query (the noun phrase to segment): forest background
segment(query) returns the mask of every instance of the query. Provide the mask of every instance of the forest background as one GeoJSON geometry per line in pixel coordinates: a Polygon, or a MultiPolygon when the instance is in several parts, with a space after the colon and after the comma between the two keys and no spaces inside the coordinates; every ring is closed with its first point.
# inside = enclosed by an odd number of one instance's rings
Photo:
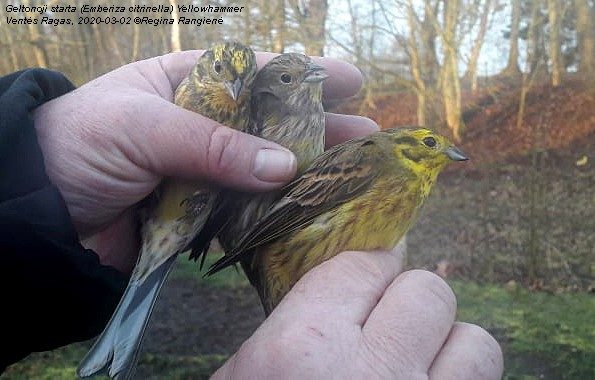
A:
{"type": "MultiPolygon", "coordinates": [[[[459,319],[480,324],[498,338],[505,351],[506,379],[572,379],[595,378],[595,297],[595,2],[591,0],[302,0],[186,1],[173,0],[83,1],[0,0],[0,76],[27,67],[46,67],[63,72],[78,86],[115,68],[134,61],[184,49],[204,48],[223,39],[239,40],[259,50],[279,52],[294,51],[342,58],[356,65],[366,77],[362,91],[345,105],[326,105],[329,110],[370,116],[384,128],[410,124],[427,125],[453,137],[472,158],[468,165],[458,165],[442,175],[419,220],[408,236],[408,266],[432,270],[449,280],[459,299],[459,319]],[[82,5],[169,5],[173,13],[81,13],[82,5]],[[81,17],[124,16],[174,19],[174,25],[127,25],[78,23],[81,17]],[[179,5],[244,6],[241,12],[196,14],[180,11],[179,5]],[[78,7],[76,12],[13,12],[9,6],[69,5],[78,7]],[[70,19],[73,25],[7,25],[8,18],[70,19]],[[178,25],[179,18],[223,18],[223,25],[178,25]]],[[[206,378],[254,331],[263,318],[257,299],[244,279],[232,271],[204,280],[193,264],[182,259],[158,306],[141,361],[139,376],[162,378],[206,378]]],[[[74,378],[74,368],[89,345],[89,341],[47,353],[37,354],[9,369],[5,378],[74,378]]]]}

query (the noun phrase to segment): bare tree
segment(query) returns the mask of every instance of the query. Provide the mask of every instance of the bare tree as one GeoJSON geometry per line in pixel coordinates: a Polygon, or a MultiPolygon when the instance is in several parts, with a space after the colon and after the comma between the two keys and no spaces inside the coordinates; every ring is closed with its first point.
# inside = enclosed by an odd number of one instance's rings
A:
{"type": "Polygon", "coordinates": [[[477,67],[480,54],[485,38],[485,35],[487,31],[488,21],[491,10],[492,2],[491,0],[484,0],[479,22],[478,31],[477,35],[473,43],[469,60],[465,76],[471,83],[471,88],[474,93],[477,89],[477,67]]]}
{"type": "Polygon", "coordinates": [[[428,90],[436,88],[440,69],[440,67],[437,56],[436,44],[437,36],[437,26],[435,15],[437,14],[440,4],[440,0],[424,0],[424,17],[421,21],[421,29],[420,33],[421,41],[421,49],[422,65],[424,69],[423,77],[428,90]]]}
{"type": "Polygon", "coordinates": [[[441,85],[446,122],[453,134],[454,139],[460,142],[462,129],[460,80],[458,70],[458,45],[457,24],[460,8],[460,4],[459,0],[449,0],[444,2],[443,11],[443,19],[444,24],[441,30],[442,46],[444,60],[441,73],[441,85]]]}
{"type": "Polygon", "coordinates": [[[350,20],[349,28],[350,36],[351,40],[350,40],[354,57],[356,66],[360,67],[364,65],[365,61],[364,44],[362,28],[361,24],[360,17],[355,6],[354,5],[352,0],[346,0],[349,12],[350,20]]]}
{"type": "MultiPolygon", "coordinates": [[[[5,28],[0,28],[3,36],[0,45],[2,48],[2,50],[8,52],[7,55],[10,61],[7,65],[8,69],[7,71],[13,71],[18,69],[19,65],[19,61],[16,52],[17,50],[15,45],[14,47],[13,32],[13,28],[3,27],[5,28]]],[[[0,10],[0,14],[1,20],[6,20],[5,7],[5,3],[3,2],[0,10]]]]}
{"type": "Polygon", "coordinates": [[[547,67],[547,55],[545,46],[544,27],[548,17],[543,12],[543,2],[539,1],[533,1],[531,4],[531,17],[528,30],[528,48],[527,50],[529,69],[531,73],[541,72],[545,71],[547,67]]]}
{"type": "Polygon", "coordinates": [[[139,59],[140,53],[140,25],[134,22],[133,29],[131,59],[132,61],[136,61],[139,59]]]}
{"type": "Polygon", "coordinates": [[[510,40],[510,47],[508,57],[507,65],[503,73],[513,76],[520,74],[519,63],[519,37],[521,14],[521,0],[512,0],[512,4],[511,20],[509,40],[510,40]]]}
{"type": "Polygon", "coordinates": [[[578,71],[588,77],[591,77],[595,72],[595,24],[594,20],[595,16],[595,6],[589,4],[589,0],[575,0],[575,8],[577,16],[576,23],[576,27],[578,38],[579,64],[578,71]]]}
{"type": "Polygon", "coordinates": [[[562,12],[560,0],[548,0],[548,16],[550,29],[549,42],[549,53],[551,65],[551,80],[553,86],[560,86],[563,67],[561,55],[561,44],[560,33],[562,12]]]}
{"type": "MultiPolygon", "coordinates": [[[[525,127],[530,128],[532,136],[531,143],[531,163],[530,180],[528,185],[525,190],[527,193],[527,197],[523,199],[528,209],[528,227],[529,231],[523,252],[522,252],[526,267],[528,280],[532,283],[534,283],[540,270],[543,260],[540,260],[541,251],[541,231],[539,230],[538,207],[542,204],[544,184],[540,182],[538,175],[539,171],[539,161],[542,157],[539,153],[542,135],[541,131],[542,127],[540,122],[537,123],[533,122],[524,127],[524,119],[527,106],[527,96],[537,77],[541,70],[537,66],[535,69],[528,72],[523,72],[522,77],[516,125],[517,131],[525,127]]],[[[528,26],[528,40],[534,43],[539,40],[539,35],[542,24],[539,18],[540,4],[534,3],[532,9],[531,22],[528,26]]],[[[533,67],[538,61],[531,54],[527,54],[527,66],[533,67]]],[[[537,48],[536,52],[540,52],[537,48]]]]}
{"type": "Polygon", "coordinates": [[[272,8],[273,11],[271,23],[272,29],[272,37],[271,50],[274,52],[280,53],[284,52],[285,48],[286,38],[286,17],[285,0],[274,0],[272,3],[273,7],[272,8]]]}
{"type": "Polygon", "coordinates": [[[302,37],[301,41],[305,48],[305,53],[309,55],[316,55],[320,56],[324,55],[326,22],[328,8],[328,4],[327,0],[288,0],[293,9],[293,12],[297,22],[300,34],[302,37]]]}
{"type": "MultiPolygon", "coordinates": [[[[39,67],[48,67],[48,56],[45,44],[45,40],[39,31],[39,25],[33,24],[28,24],[27,28],[29,35],[29,43],[31,44],[33,53],[35,58],[35,65],[39,67]]],[[[38,16],[32,12],[25,12],[25,16],[29,18],[35,18],[38,16]]],[[[38,4],[34,3],[33,4],[28,0],[23,0],[23,4],[28,7],[38,4]]]]}
{"type": "Polygon", "coordinates": [[[93,30],[91,25],[87,24],[83,24],[81,25],[77,25],[79,35],[81,39],[82,45],[82,51],[79,51],[79,54],[82,55],[82,61],[84,62],[85,72],[87,78],[92,78],[95,74],[95,64],[94,60],[93,53],[95,49],[92,48],[93,44],[93,30]]]}
{"type": "MultiPolygon", "coordinates": [[[[366,56],[366,53],[373,53],[373,46],[368,45],[368,49],[365,48],[366,43],[365,38],[360,12],[358,11],[359,7],[354,4],[352,0],[346,0],[350,17],[349,28],[351,51],[355,64],[360,70],[366,79],[363,89],[363,99],[358,110],[361,114],[368,107],[375,110],[373,85],[370,76],[370,65],[367,63],[373,59],[371,55],[366,56]]],[[[374,8],[377,2],[373,0],[371,6],[374,8]]],[[[374,11],[371,12],[373,17],[374,11]]]]}
{"type": "Polygon", "coordinates": [[[411,72],[415,85],[415,91],[417,99],[417,108],[416,112],[417,118],[418,125],[426,125],[426,106],[427,95],[426,86],[422,72],[423,72],[422,61],[420,58],[420,53],[418,47],[418,39],[421,32],[420,23],[415,12],[412,0],[409,0],[407,8],[407,21],[409,32],[407,42],[407,50],[410,60],[410,66],[411,72]]]}
{"type": "Polygon", "coordinates": [[[170,4],[173,8],[172,14],[173,24],[171,28],[171,51],[177,52],[182,50],[181,38],[180,33],[179,20],[180,16],[178,11],[177,0],[169,0],[170,4]]]}
{"type": "Polygon", "coordinates": [[[127,63],[126,59],[122,53],[120,45],[116,39],[117,33],[116,31],[118,27],[114,25],[107,25],[103,30],[104,35],[112,55],[115,60],[110,63],[113,65],[119,66],[127,63]]]}

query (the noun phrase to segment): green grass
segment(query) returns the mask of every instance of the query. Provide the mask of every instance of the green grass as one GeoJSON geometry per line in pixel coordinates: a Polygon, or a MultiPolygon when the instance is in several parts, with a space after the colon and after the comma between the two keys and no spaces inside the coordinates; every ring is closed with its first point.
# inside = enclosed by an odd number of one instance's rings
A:
{"type": "MultiPolygon", "coordinates": [[[[67,379],[76,379],[75,371],[80,360],[85,354],[90,346],[90,343],[77,343],[52,351],[37,353],[32,354],[26,359],[8,368],[1,378],[5,380],[9,379],[14,380],[27,380],[31,379],[42,380],[67,379]]],[[[107,377],[100,377],[96,379],[107,379],[107,377]]]]}
{"type": "Polygon", "coordinates": [[[223,355],[202,355],[189,357],[169,356],[158,356],[149,354],[145,354],[140,361],[140,364],[151,369],[152,375],[142,376],[145,379],[169,379],[173,380],[190,379],[209,379],[214,370],[222,366],[229,356],[223,355]]]}
{"type": "Polygon", "coordinates": [[[582,293],[551,294],[540,292],[532,292],[514,285],[507,288],[497,285],[480,285],[470,282],[452,281],[451,285],[457,295],[459,310],[458,319],[478,324],[485,328],[498,338],[503,347],[505,357],[506,379],[595,379],[595,298],[592,294],[582,293]]]}
{"type": "MultiPolygon", "coordinates": [[[[450,281],[457,296],[459,320],[478,324],[492,333],[502,345],[505,357],[505,379],[591,379],[595,378],[595,307],[595,297],[587,293],[550,294],[541,292],[532,292],[519,287],[458,281],[450,281]]],[[[73,379],[76,366],[89,347],[89,343],[77,343],[51,352],[35,354],[8,369],[2,379],[73,379]]],[[[145,368],[151,369],[151,373],[159,373],[159,378],[174,379],[192,378],[197,379],[207,378],[214,368],[218,368],[227,358],[221,355],[206,355],[190,357],[180,356],[158,356],[147,354],[141,359],[145,368]]],[[[180,259],[178,266],[172,274],[174,278],[191,278],[217,287],[232,288],[245,285],[246,281],[231,268],[211,278],[203,279],[197,270],[195,263],[180,259]]],[[[212,254],[211,263],[217,257],[212,254]]]]}
{"type": "MultiPolygon", "coordinates": [[[[31,379],[42,380],[77,380],[75,373],[77,365],[90,346],[90,342],[73,344],[53,351],[33,354],[21,362],[10,367],[2,377],[2,379],[19,380],[27,380],[31,379]]],[[[166,379],[170,380],[185,379],[208,379],[215,369],[219,368],[227,359],[227,355],[202,355],[189,357],[181,356],[158,356],[150,354],[143,354],[139,364],[146,368],[150,369],[151,374],[142,373],[137,375],[145,379],[166,379]]],[[[110,379],[106,376],[100,376],[93,379],[101,380],[110,379]]]]}

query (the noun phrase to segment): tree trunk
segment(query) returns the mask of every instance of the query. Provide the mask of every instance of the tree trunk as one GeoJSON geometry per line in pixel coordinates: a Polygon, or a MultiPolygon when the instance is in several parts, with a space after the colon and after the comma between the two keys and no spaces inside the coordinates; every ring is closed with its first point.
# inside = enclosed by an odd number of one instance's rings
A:
{"type": "MultiPolygon", "coordinates": [[[[130,58],[133,62],[138,60],[140,55],[140,25],[134,23],[132,27],[133,28],[132,33],[132,42],[131,53],[130,58]]],[[[132,0],[130,5],[134,6],[137,5],[137,0],[132,0]]],[[[131,16],[134,17],[133,18],[137,16],[137,12],[133,12],[131,16]]]]}
{"type": "Polygon", "coordinates": [[[327,0],[311,0],[309,6],[309,18],[311,21],[309,27],[309,35],[310,39],[306,45],[306,54],[313,55],[323,56],[326,39],[325,35],[326,29],[326,23],[328,8],[328,4],[327,0]]]}
{"type": "Polygon", "coordinates": [[[106,43],[106,39],[103,34],[103,27],[106,25],[91,24],[93,41],[92,45],[90,45],[91,49],[91,53],[95,62],[95,66],[96,74],[104,73],[110,68],[110,64],[109,49],[106,43]]]}
{"type": "Polygon", "coordinates": [[[459,0],[449,0],[445,2],[444,11],[444,27],[442,31],[444,63],[442,68],[441,83],[443,99],[447,125],[451,129],[453,136],[456,141],[460,141],[462,130],[461,103],[460,82],[458,71],[457,27],[458,16],[459,12],[459,0]]]}
{"type": "Polygon", "coordinates": [[[93,33],[92,26],[83,24],[84,25],[77,25],[81,38],[83,49],[84,60],[83,60],[86,71],[87,79],[94,78],[96,73],[95,68],[95,60],[93,56],[94,47],[93,33]]]}
{"type": "Polygon", "coordinates": [[[363,37],[359,23],[358,16],[354,7],[351,0],[346,0],[349,12],[350,18],[350,35],[352,44],[351,48],[355,59],[355,65],[361,68],[366,60],[364,56],[363,37]]]}
{"type": "Polygon", "coordinates": [[[589,5],[588,0],[575,0],[575,5],[577,17],[576,26],[578,36],[579,62],[578,72],[586,76],[585,77],[593,79],[592,75],[595,74],[595,24],[593,20],[595,16],[595,9],[589,5]]]}
{"type": "Polygon", "coordinates": [[[439,108],[443,107],[442,97],[439,94],[441,68],[437,56],[437,50],[436,46],[438,31],[437,14],[442,1],[434,0],[424,0],[424,17],[421,21],[420,39],[421,43],[420,49],[421,67],[421,73],[424,84],[424,92],[420,99],[418,96],[418,103],[424,104],[425,113],[424,117],[425,121],[425,125],[435,125],[440,118],[439,113],[439,108]]]}
{"type": "Polygon", "coordinates": [[[491,0],[485,0],[481,15],[478,33],[473,45],[469,62],[465,76],[470,80],[471,84],[471,88],[474,93],[477,89],[477,67],[480,54],[481,50],[485,37],[490,12],[491,8],[491,0]]]}
{"type": "Polygon", "coordinates": [[[544,32],[544,25],[545,19],[542,13],[542,3],[538,1],[533,3],[532,10],[531,20],[529,25],[528,38],[529,47],[528,50],[529,64],[530,72],[536,76],[541,74],[547,68],[546,61],[546,53],[543,36],[544,32]]]}
{"type": "Polygon", "coordinates": [[[117,29],[112,25],[106,25],[104,29],[107,33],[107,42],[109,46],[110,50],[115,58],[116,64],[119,66],[126,64],[126,59],[122,53],[118,42],[116,39],[117,29]]]}
{"type": "Polygon", "coordinates": [[[423,72],[423,77],[426,89],[436,89],[440,68],[437,56],[436,45],[437,32],[435,23],[436,17],[438,11],[439,1],[434,1],[426,0],[424,3],[424,18],[421,23],[421,32],[420,32],[422,48],[422,55],[421,53],[423,72]]]}
{"type": "MultiPolygon", "coordinates": [[[[244,33],[241,33],[241,37],[240,41],[246,45],[250,45],[252,41],[253,34],[257,28],[253,24],[253,16],[248,8],[246,11],[242,12],[241,21],[242,19],[241,29],[244,33]]],[[[255,7],[257,7],[256,4],[249,4],[255,7]]],[[[256,23],[258,24],[258,20],[256,23]]]]}
{"type": "Polygon", "coordinates": [[[273,5],[272,24],[272,30],[273,34],[272,39],[272,51],[278,53],[283,53],[285,49],[285,29],[286,15],[285,4],[284,0],[275,0],[273,5]]]}
{"type": "MultiPolygon", "coordinates": [[[[36,61],[35,65],[39,67],[48,68],[48,57],[47,52],[45,48],[45,42],[43,38],[39,32],[39,25],[32,24],[28,24],[27,28],[29,35],[29,42],[32,46],[33,53],[36,61]]],[[[25,16],[32,18],[38,18],[39,14],[31,12],[25,12],[25,16]]],[[[28,7],[32,6],[31,2],[28,0],[23,2],[23,4],[28,7]]]]}
{"type": "MultiPolygon", "coordinates": [[[[2,42],[0,42],[0,46],[2,46],[2,50],[8,52],[8,56],[10,59],[10,64],[7,72],[12,71],[17,71],[19,67],[18,58],[16,54],[17,48],[14,44],[13,34],[16,29],[17,28],[6,27],[2,28],[4,36],[2,42]]],[[[4,11],[5,7],[4,5],[0,10],[0,14],[1,20],[6,20],[6,15],[4,11]]]]}
{"type": "Polygon", "coordinates": [[[180,28],[178,24],[179,20],[179,14],[177,4],[177,0],[169,0],[170,5],[173,7],[172,17],[173,21],[173,25],[171,27],[171,37],[170,39],[171,43],[170,47],[172,52],[178,52],[182,50],[180,32],[180,28]]]}
{"type": "Polygon", "coordinates": [[[415,12],[412,0],[409,0],[407,8],[407,21],[409,30],[407,42],[407,49],[410,61],[410,66],[411,74],[414,80],[417,100],[417,106],[416,113],[418,125],[423,126],[427,125],[426,122],[426,88],[423,76],[422,75],[422,64],[419,53],[417,40],[419,34],[424,32],[420,30],[420,26],[415,15],[415,12]]]}
{"type": "Polygon", "coordinates": [[[508,58],[507,65],[504,71],[505,74],[513,76],[520,74],[519,63],[518,65],[519,55],[519,36],[521,13],[521,4],[520,0],[512,0],[511,24],[510,29],[511,29],[509,38],[510,42],[510,48],[508,58]]]}
{"type": "Polygon", "coordinates": [[[308,55],[323,56],[325,44],[325,28],[328,8],[328,4],[327,0],[311,0],[307,1],[295,0],[289,1],[292,4],[300,30],[302,37],[302,42],[305,48],[305,53],[308,55]]]}
{"type": "Polygon", "coordinates": [[[133,37],[132,50],[131,59],[133,62],[138,60],[140,56],[140,25],[139,25],[135,23],[133,26],[133,37]]]}
{"type": "Polygon", "coordinates": [[[562,65],[561,52],[560,30],[561,26],[561,5],[559,0],[548,0],[548,15],[550,27],[549,50],[551,66],[551,77],[552,85],[555,87],[560,85],[563,69],[562,65]]]}

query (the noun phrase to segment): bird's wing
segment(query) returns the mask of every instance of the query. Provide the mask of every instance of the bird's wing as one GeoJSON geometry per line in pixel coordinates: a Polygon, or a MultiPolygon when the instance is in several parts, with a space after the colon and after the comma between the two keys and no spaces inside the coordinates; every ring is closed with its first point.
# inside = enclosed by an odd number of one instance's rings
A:
{"type": "MultiPolygon", "coordinates": [[[[196,261],[200,260],[200,269],[202,270],[210,245],[211,241],[224,229],[226,224],[230,222],[230,215],[234,215],[232,208],[238,205],[233,201],[239,195],[231,191],[223,191],[217,202],[217,206],[212,212],[204,227],[195,238],[190,245],[192,251],[189,258],[196,261]]],[[[286,113],[283,102],[270,93],[266,92],[253,96],[252,102],[252,114],[244,132],[257,136],[261,136],[263,131],[269,129],[275,130],[279,128],[279,124],[282,120],[281,115],[286,113]]]]}
{"type": "Polygon", "coordinates": [[[375,142],[372,138],[356,140],[334,147],[317,158],[307,171],[300,177],[288,185],[284,190],[285,196],[275,203],[263,217],[245,234],[240,243],[228,256],[224,257],[211,266],[206,275],[212,274],[247,257],[254,248],[266,244],[311,224],[316,217],[356,197],[366,191],[378,176],[382,167],[378,162],[381,158],[372,151],[375,142]]]}
{"type": "Polygon", "coordinates": [[[274,130],[278,128],[280,123],[282,122],[283,116],[289,114],[286,104],[273,94],[266,92],[253,95],[252,99],[251,112],[251,119],[246,132],[252,135],[262,136],[264,130],[274,130]]]}
{"type": "MultiPolygon", "coordinates": [[[[226,216],[229,212],[230,201],[223,190],[222,193],[218,194],[218,198],[213,208],[202,229],[197,234],[189,245],[191,249],[190,260],[200,261],[199,269],[202,270],[212,241],[229,220],[226,216]]],[[[228,191],[227,193],[232,193],[228,191]]]]}

